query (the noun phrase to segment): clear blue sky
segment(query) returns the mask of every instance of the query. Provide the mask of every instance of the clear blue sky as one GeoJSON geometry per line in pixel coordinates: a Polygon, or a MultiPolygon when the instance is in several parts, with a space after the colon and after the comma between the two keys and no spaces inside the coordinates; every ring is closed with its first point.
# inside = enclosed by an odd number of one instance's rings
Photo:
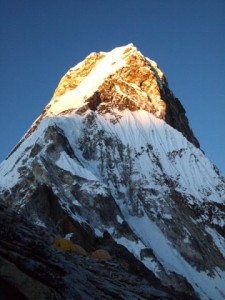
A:
{"type": "Polygon", "coordinates": [[[86,57],[92,51],[108,51],[117,46],[121,46],[133,42],[144,55],[156,61],[166,76],[170,87],[186,109],[191,126],[207,156],[225,173],[225,18],[225,0],[217,0],[99,0],[40,0],[36,1],[26,0],[0,0],[0,80],[1,84],[0,95],[0,162],[7,155],[38,116],[49,101],[62,75],[71,67],[86,57]]]}

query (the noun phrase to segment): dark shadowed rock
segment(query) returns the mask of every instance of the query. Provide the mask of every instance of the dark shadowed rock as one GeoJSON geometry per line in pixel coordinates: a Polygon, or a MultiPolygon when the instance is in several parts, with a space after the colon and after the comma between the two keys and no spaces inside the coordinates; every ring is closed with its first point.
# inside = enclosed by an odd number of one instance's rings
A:
{"type": "Polygon", "coordinates": [[[149,277],[139,272],[130,272],[132,265],[137,269],[136,262],[121,256],[115,255],[117,247],[116,243],[111,250],[113,257],[111,261],[97,260],[90,257],[83,257],[79,255],[62,250],[57,250],[51,245],[54,237],[48,233],[45,229],[33,225],[11,210],[5,207],[0,204],[0,294],[2,300],[7,300],[11,299],[24,300],[28,299],[33,300],[52,299],[56,300],[83,299],[165,299],[188,299],[186,295],[177,293],[161,286],[159,281],[155,279],[153,275],[149,277]]]}

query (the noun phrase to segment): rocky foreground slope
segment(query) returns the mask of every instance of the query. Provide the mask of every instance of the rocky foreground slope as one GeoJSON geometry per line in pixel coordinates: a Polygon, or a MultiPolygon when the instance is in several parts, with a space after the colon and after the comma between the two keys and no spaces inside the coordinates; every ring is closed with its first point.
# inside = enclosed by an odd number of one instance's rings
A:
{"type": "Polygon", "coordinates": [[[56,249],[53,242],[56,237],[52,234],[50,234],[43,228],[33,225],[11,210],[5,207],[0,204],[0,299],[5,300],[14,299],[19,300],[30,299],[34,300],[39,299],[55,299],[59,300],[64,299],[68,300],[79,299],[167,299],[188,299],[188,296],[171,289],[163,287],[154,275],[150,273],[139,263],[135,259],[123,246],[118,245],[112,240],[106,238],[95,240],[96,246],[110,247],[112,258],[107,260],[94,258],[91,255],[83,256],[75,252],[71,252],[60,249],[56,249]]]}
{"type": "MultiPolygon", "coordinates": [[[[205,156],[199,147],[199,143],[190,128],[182,105],[169,89],[166,79],[156,63],[145,57],[132,45],[113,49],[110,53],[93,53],[75,67],[70,69],[60,82],[51,101],[8,157],[1,165],[0,196],[5,205],[17,211],[32,223],[42,227],[56,236],[66,236],[89,252],[97,248],[96,242],[111,255],[115,255],[114,245],[120,244],[128,252],[124,257],[127,265],[135,268],[140,265],[145,277],[153,276],[161,283],[159,291],[175,290],[178,298],[181,292],[191,299],[195,297],[203,299],[225,299],[225,222],[225,179],[219,171],[205,156]],[[132,264],[128,258],[132,255],[132,264]]],[[[142,296],[141,289],[134,292],[138,295],[142,296]]],[[[129,290],[128,285],[124,283],[124,289],[129,290]]],[[[137,277],[142,271],[136,270],[137,277]]]]}

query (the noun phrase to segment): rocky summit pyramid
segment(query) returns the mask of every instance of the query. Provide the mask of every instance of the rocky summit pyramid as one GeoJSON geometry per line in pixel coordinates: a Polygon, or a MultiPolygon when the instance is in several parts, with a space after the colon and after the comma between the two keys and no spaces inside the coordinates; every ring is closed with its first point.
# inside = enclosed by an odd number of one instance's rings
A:
{"type": "MultiPolygon", "coordinates": [[[[0,198],[5,210],[10,208],[24,219],[23,224],[28,222],[35,233],[36,240],[38,231],[48,233],[50,244],[52,236],[68,239],[88,253],[79,266],[79,273],[82,267],[93,264],[96,273],[107,269],[111,270],[93,284],[94,279],[87,276],[91,271],[85,270],[86,289],[79,289],[80,285],[76,282],[76,288],[61,299],[74,299],[72,295],[76,295],[78,299],[210,299],[218,300],[225,298],[225,179],[219,171],[205,156],[189,125],[183,106],[170,90],[164,75],[155,62],[143,56],[133,45],[116,48],[110,52],[91,53],[85,60],[69,70],[61,80],[50,102],[18,144],[0,166],[0,198]],[[109,255],[111,263],[118,266],[117,271],[108,262],[103,267],[94,265],[90,253],[101,248],[109,255]],[[140,278],[148,283],[134,287],[140,278]],[[132,276],[139,276],[138,279],[128,282],[132,276]],[[122,272],[118,268],[126,268],[122,272]]],[[[0,275],[4,280],[13,285],[5,274],[0,267],[0,275]]],[[[0,254],[5,244],[0,244],[0,254]]],[[[68,282],[63,274],[61,280],[68,282]]],[[[32,241],[31,228],[29,232],[29,237],[32,241]]],[[[27,235],[21,232],[20,239],[27,235]]],[[[75,281],[76,276],[73,269],[72,274],[75,281]]],[[[76,257],[74,264],[81,258],[76,257]]],[[[40,274],[36,278],[43,279],[40,274]]]]}

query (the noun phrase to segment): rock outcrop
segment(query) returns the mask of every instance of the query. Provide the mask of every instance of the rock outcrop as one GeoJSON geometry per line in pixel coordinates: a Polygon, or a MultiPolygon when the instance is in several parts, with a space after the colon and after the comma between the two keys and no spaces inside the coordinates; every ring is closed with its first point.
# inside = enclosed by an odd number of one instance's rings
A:
{"type": "MultiPolygon", "coordinates": [[[[126,262],[128,265],[128,260],[125,258],[118,260],[116,256],[111,260],[105,260],[106,250],[102,261],[100,257],[103,253],[103,249],[97,260],[91,256],[88,257],[64,250],[58,251],[50,244],[55,236],[50,234],[42,227],[34,226],[16,213],[0,204],[0,292],[1,300],[8,300],[12,299],[25,300],[47,300],[52,299],[56,300],[83,299],[166,299],[188,299],[187,295],[177,293],[170,289],[163,287],[153,274],[147,277],[143,274],[130,271],[122,265],[126,262]]],[[[130,259],[129,263],[135,265],[135,260],[130,259]]],[[[112,250],[114,253],[117,246],[115,243],[112,250]]]]}

